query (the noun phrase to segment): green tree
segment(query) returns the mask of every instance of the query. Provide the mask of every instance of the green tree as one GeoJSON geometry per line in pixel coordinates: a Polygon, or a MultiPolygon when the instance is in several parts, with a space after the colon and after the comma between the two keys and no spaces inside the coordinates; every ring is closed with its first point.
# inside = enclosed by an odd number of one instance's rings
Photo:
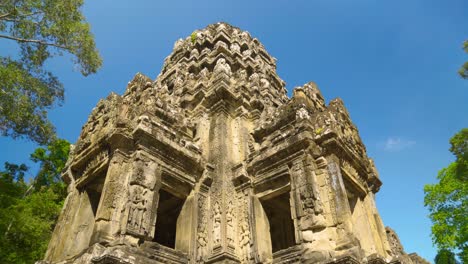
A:
{"type": "Polygon", "coordinates": [[[439,250],[434,260],[435,264],[458,264],[458,261],[457,261],[454,253],[446,249],[441,249],[443,250],[439,250]]]}
{"type": "Polygon", "coordinates": [[[37,148],[30,158],[41,165],[31,183],[25,183],[24,178],[29,169],[24,165],[17,165],[6,163],[4,171],[0,171],[0,263],[33,263],[43,257],[54,226],[61,210],[66,193],[65,185],[59,177],[67,159],[70,145],[66,140],[55,140],[45,148],[37,148]]]}
{"type": "Polygon", "coordinates": [[[450,139],[451,146],[450,151],[456,156],[456,160],[443,169],[439,172],[437,178],[439,182],[435,184],[429,184],[424,187],[425,197],[424,201],[430,212],[430,218],[433,222],[432,231],[432,238],[435,245],[442,250],[450,250],[459,252],[459,256],[463,263],[468,263],[468,179],[468,168],[467,164],[468,144],[468,128],[465,128],[450,139]]]}
{"type": "Polygon", "coordinates": [[[94,39],[89,26],[80,10],[83,4],[83,0],[1,0],[0,5],[0,37],[6,41],[16,41],[19,46],[19,54],[15,57],[5,54],[0,54],[0,133],[4,136],[10,136],[14,138],[25,137],[42,144],[46,144],[55,138],[55,131],[47,116],[47,111],[51,108],[62,103],[64,98],[64,91],[63,86],[53,74],[44,69],[44,62],[49,58],[66,52],[72,55],[74,63],[84,76],[94,73],[98,70],[102,63],[100,56],[96,49],[94,39]]]}
{"type": "Polygon", "coordinates": [[[54,141],[45,148],[39,147],[31,154],[31,160],[37,163],[40,163],[40,168],[32,185],[33,188],[38,191],[42,188],[52,188],[54,192],[64,199],[66,195],[66,184],[62,180],[60,176],[67,160],[70,149],[70,144],[67,140],[59,139],[54,141]]]}
{"type": "Polygon", "coordinates": [[[4,208],[8,207],[15,203],[17,198],[19,198],[24,194],[27,189],[27,185],[24,181],[24,176],[28,169],[26,165],[22,164],[20,165],[12,164],[7,162],[5,165],[5,170],[0,172],[0,205],[4,208]]]}
{"type": "MultiPolygon", "coordinates": [[[[468,79],[468,62],[465,62],[462,66],[459,71],[460,76],[463,78],[468,79]]],[[[467,53],[468,53],[468,40],[464,42],[463,46],[463,50],[467,53]]]]}

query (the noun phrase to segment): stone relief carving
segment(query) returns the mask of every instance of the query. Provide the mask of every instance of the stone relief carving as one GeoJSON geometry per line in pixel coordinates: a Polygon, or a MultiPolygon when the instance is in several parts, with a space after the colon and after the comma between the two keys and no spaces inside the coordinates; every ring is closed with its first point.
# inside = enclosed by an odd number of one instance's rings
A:
{"type": "Polygon", "coordinates": [[[142,186],[136,185],[132,185],[134,186],[130,186],[130,200],[127,227],[128,231],[133,232],[139,235],[147,234],[147,220],[148,190],[142,186]]]}
{"type": "Polygon", "coordinates": [[[201,262],[203,259],[208,241],[208,233],[206,228],[207,224],[206,210],[205,205],[206,207],[206,199],[203,195],[199,195],[198,200],[198,213],[197,236],[197,251],[196,253],[197,257],[197,261],[201,262]]]}
{"type": "Polygon", "coordinates": [[[365,187],[366,185],[365,181],[362,177],[357,171],[348,161],[344,160],[342,160],[342,167],[346,172],[350,174],[351,178],[352,177],[362,185],[362,187],[365,187]]]}
{"type": "Polygon", "coordinates": [[[238,74],[238,78],[241,82],[245,82],[247,79],[247,71],[245,69],[241,69],[243,70],[240,70],[238,74]]]}
{"type": "Polygon", "coordinates": [[[223,41],[220,40],[216,42],[215,46],[214,50],[215,48],[215,50],[220,48],[221,47],[222,47],[227,50],[228,49],[228,45],[223,41]]]}
{"type": "Polygon", "coordinates": [[[100,164],[105,161],[108,161],[109,155],[109,153],[107,149],[101,151],[92,158],[91,161],[88,162],[85,168],[82,173],[82,175],[86,175],[89,174],[90,171],[94,169],[100,164]]]}
{"type": "Polygon", "coordinates": [[[203,68],[200,72],[200,82],[204,84],[205,86],[207,85],[210,78],[210,74],[208,69],[207,68],[203,68]]]}
{"type": "Polygon", "coordinates": [[[145,172],[146,162],[141,155],[141,154],[138,153],[135,158],[133,173],[131,181],[131,183],[134,183],[141,184],[145,182],[145,176],[146,178],[145,172]]]}
{"type": "Polygon", "coordinates": [[[325,225],[325,219],[323,215],[323,205],[320,199],[318,190],[317,189],[317,184],[314,173],[307,163],[312,161],[300,160],[293,165],[290,170],[291,177],[295,180],[295,185],[298,193],[302,212],[300,214],[301,227],[303,230],[323,228],[325,225]]]}
{"type": "Polygon", "coordinates": [[[265,90],[269,90],[270,88],[270,83],[267,79],[263,78],[261,78],[260,81],[260,87],[262,91],[265,90]]]}
{"type": "Polygon", "coordinates": [[[234,245],[234,240],[235,232],[234,227],[233,210],[233,208],[234,210],[232,201],[229,201],[227,206],[226,219],[226,236],[228,244],[234,245]]]}
{"type": "Polygon", "coordinates": [[[303,211],[307,214],[321,214],[323,211],[322,206],[319,199],[314,193],[313,187],[309,184],[304,187],[301,188],[300,195],[302,201],[303,211]]]}
{"type": "Polygon", "coordinates": [[[213,220],[213,238],[214,244],[215,246],[220,244],[221,242],[221,212],[219,203],[216,201],[214,205],[213,220]]]}
{"type": "Polygon", "coordinates": [[[250,260],[251,252],[250,230],[249,227],[248,222],[244,219],[241,223],[240,228],[241,232],[240,237],[240,246],[242,250],[243,260],[246,261],[250,260]]]}
{"type": "Polygon", "coordinates": [[[190,54],[191,57],[198,57],[199,56],[199,52],[198,49],[194,48],[194,50],[193,48],[190,54]]]}
{"type": "Polygon", "coordinates": [[[239,248],[241,252],[241,261],[247,262],[250,260],[252,252],[251,236],[249,216],[250,212],[248,189],[244,191],[239,193],[238,214],[238,219],[239,241],[239,248]]]}
{"type": "Polygon", "coordinates": [[[214,73],[220,74],[218,73],[225,73],[227,76],[231,76],[232,75],[231,68],[224,58],[219,58],[221,59],[218,59],[214,68],[214,73]]]}
{"type": "Polygon", "coordinates": [[[309,113],[308,112],[305,108],[300,108],[300,109],[296,111],[296,118],[300,120],[303,119],[309,119],[310,117],[309,113]]]}
{"type": "Polygon", "coordinates": [[[230,48],[232,52],[236,52],[240,53],[240,47],[238,43],[233,43],[230,48]]]}

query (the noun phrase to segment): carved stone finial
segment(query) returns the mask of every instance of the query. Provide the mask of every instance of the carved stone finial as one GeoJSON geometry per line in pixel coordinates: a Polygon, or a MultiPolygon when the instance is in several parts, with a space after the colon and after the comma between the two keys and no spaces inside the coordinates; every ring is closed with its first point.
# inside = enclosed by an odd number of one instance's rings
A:
{"type": "Polygon", "coordinates": [[[214,68],[214,73],[223,73],[229,76],[231,76],[232,72],[231,73],[231,68],[224,58],[219,58],[216,63],[216,65],[214,68]]]}

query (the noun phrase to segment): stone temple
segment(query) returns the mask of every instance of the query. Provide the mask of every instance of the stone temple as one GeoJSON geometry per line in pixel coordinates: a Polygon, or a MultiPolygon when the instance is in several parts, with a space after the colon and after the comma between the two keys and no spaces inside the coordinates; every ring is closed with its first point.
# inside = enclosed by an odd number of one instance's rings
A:
{"type": "Polygon", "coordinates": [[[406,254],[395,233],[383,225],[375,204],[375,196],[382,184],[372,160],[367,156],[365,147],[341,99],[333,99],[328,106],[314,82],[293,89],[292,98],[288,97],[284,81],[276,74],[276,60],[268,54],[263,45],[248,33],[225,23],[216,23],[176,42],[173,51],[166,59],[161,72],[155,81],[139,73],[130,81],[124,95],[111,94],[94,108],[68,160],[63,176],[68,186],[68,196],[52,237],[44,260],[39,263],[262,263],[403,263],[408,264],[429,263],[416,254],[406,254]]]}

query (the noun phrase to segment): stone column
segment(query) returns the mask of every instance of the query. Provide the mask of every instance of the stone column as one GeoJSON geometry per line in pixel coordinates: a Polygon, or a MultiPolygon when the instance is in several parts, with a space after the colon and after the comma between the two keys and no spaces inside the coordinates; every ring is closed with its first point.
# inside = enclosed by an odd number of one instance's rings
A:
{"type": "Polygon", "coordinates": [[[314,169],[313,159],[307,155],[305,155],[295,161],[290,169],[290,173],[293,185],[292,191],[295,195],[295,199],[297,204],[295,209],[301,231],[309,230],[311,231],[323,229],[325,226],[325,219],[323,213],[323,206],[318,189],[317,190],[318,185],[314,169]]]}
{"type": "Polygon", "coordinates": [[[196,216],[197,227],[195,255],[195,263],[204,263],[208,256],[208,238],[209,240],[208,231],[208,227],[209,213],[208,206],[210,201],[208,194],[208,188],[205,186],[203,184],[199,191],[196,195],[197,213],[196,212],[197,218],[196,216]]]}
{"type": "Polygon", "coordinates": [[[175,250],[187,253],[191,260],[194,256],[195,239],[197,224],[196,218],[197,202],[197,196],[192,192],[186,199],[181,210],[176,223],[175,250]]]}
{"type": "Polygon", "coordinates": [[[253,236],[255,248],[255,259],[256,263],[271,263],[273,259],[272,246],[271,238],[270,233],[270,227],[267,216],[262,206],[260,201],[254,194],[251,198],[252,208],[251,212],[254,217],[254,221],[252,222],[253,236]]]}
{"type": "Polygon", "coordinates": [[[121,150],[115,150],[110,161],[102,191],[102,196],[100,200],[100,204],[96,216],[96,221],[91,244],[98,243],[110,243],[114,240],[117,239],[120,232],[120,223],[125,206],[127,197],[127,190],[130,167],[130,164],[126,155],[121,150]]]}
{"type": "Polygon", "coordinates": [[[334,196],[333,203],[336,228],[337,240],[336,251],[347,251],[360,259],[359,242],[353,233],[351,213],[345,188],[339,164],[336,157],[331,156],[326,159],[322,160],[324,164],[327,168],[329,180],[334,196]]]}
{"type": "Polygon", "coordinates": [[[235,195],[234,185],[231,181],[232,175],[231,169],[232,165],[233,142],[232,141],[232,119],[227,109],[224,101],[220,101],[214,107],[213,113],[210,117],[209,143],[210,147],[208,158],[208,162],[213,165],[213,182],[210,191],[210,224],[211,240],[209,241],[211,256],[208,261],[213,262],[229,259],[237,261],[236,251],[237,245],[236,228],[237,219],[234,211],[237,205],[235,199],[232,199],[235,195]]]}
{"type": "MultiPolygon", "coordinates": [[[[245,185],[237,189],[238,207],[236,211],[238,223],[237,233],[238,241],[238,255],[242,263],[248,263],[252,261],[253,257],[253,238],[252,225],[255,219],[253,214],[252,201],[253,191],[250,185],[245,185]]],[[[267,233],[268,237],[270,235],[267,233]]]]}
{"type": "Polygon", "coordinates": [[[391,251],[390,245],[387,239],[385,228],[378,212],[375,202],[374,193],[369,192],[364,199],[364,203],[369,220],[371,224],[372,230],[372,234],[376,243],[378,252],[381,255],[385,258],[390,257],[391,251]]]}
{"type": "Polygon", "coordinates": [[[296,204],[294,209],[296,212],[298,223],[297,237],[304,247],[303,260],[310,262],[318,262],[323,261],[328,258],[334,247],[329,238],[333,236],[333,231],[327,227],[332,226],[326,217],[330,218],[330,208],[325,206],[324,202],[328,202],[328,185],[323,183],[323,179],[319,180],[317,173],[320,175],[323,169],[319,169],[311,154],[305,153],[293,163],[290,169],[290,173],[293,185],[292,191],[295,196],[296,204]],[[325,189],[321,193],[319,188],[325,189]]]}
{"type": "Polygon", "coordinates": [[[71,240],[64,240],[60,238],[67,237],[72,237],[73,232],[72,228],[75,214],[79,204],[80,196],[78,190],[74,187],[72,182],[69,186],[69,191],[63,207],[62,211],[55,227],[44,259],[48,261],[56,261],[64,259],[67,255],[67,252],[70,246],[71,240]]]}

